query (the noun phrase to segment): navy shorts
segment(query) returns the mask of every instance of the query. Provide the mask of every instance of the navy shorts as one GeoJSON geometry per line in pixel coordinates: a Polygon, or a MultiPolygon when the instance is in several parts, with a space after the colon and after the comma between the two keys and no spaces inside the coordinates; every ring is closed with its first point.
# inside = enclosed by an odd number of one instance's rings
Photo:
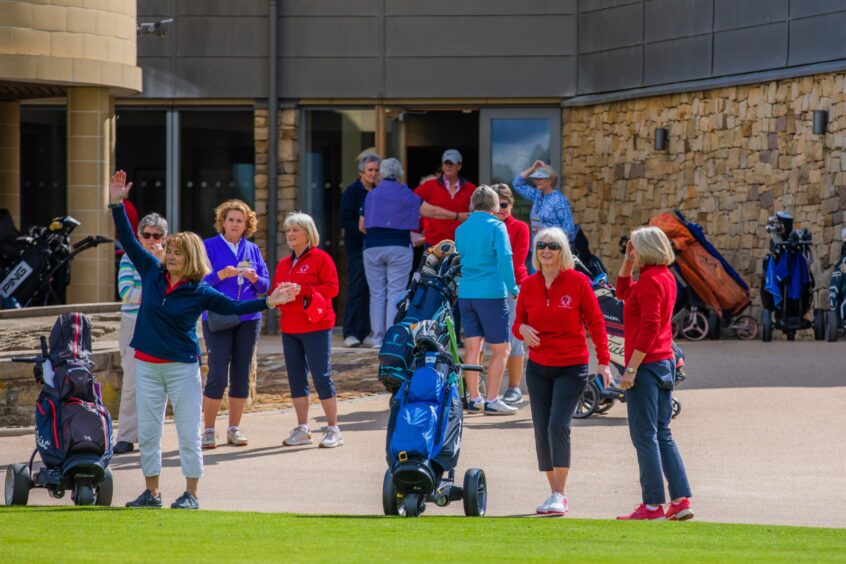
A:
{"type": "Polygon", "coordinates": [[[487,344],[500,344],[509,342],[509,310],[506,298],[486,299],[460,298],[458,301],[465,338],[483,337],[487,344]]]}

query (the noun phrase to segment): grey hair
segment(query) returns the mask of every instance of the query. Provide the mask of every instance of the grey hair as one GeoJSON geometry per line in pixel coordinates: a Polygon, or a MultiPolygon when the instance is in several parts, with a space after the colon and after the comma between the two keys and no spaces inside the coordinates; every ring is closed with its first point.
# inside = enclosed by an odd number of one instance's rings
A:
{"type": "Polygon", "coordinates": [[[359,156],[358,165],[358,172],[363,173],[365,169],[367,164],[372,163],[376,163],[378,164],[382,161],[381,156],[374,152],[366,152],[359,156]]]}
{"type": "Polygon", "coordinates": [[[491,186],[485,185],[481,185],[474,191],[471,197],[470,206],[470,211],[480,211],[492,213],[498,212],[499,204],[499,197],[496,192],[491,186]]]}
{"type": "Polygon", "coordinates": [[[380,175],[382,179],[389,179],[399,181],[404,177],[404,171],[400,162],[400,161],[395,158],[388,158],[380,162],[380,175]]]}
{"type": "Polygon", "coordinates": [[[168,235],[168,224],[165,218],[154,212],[143,217],[138,224],[138,234],[140,235],[145,227],[149,226],[159,230],[164,235],[168,235]]]}

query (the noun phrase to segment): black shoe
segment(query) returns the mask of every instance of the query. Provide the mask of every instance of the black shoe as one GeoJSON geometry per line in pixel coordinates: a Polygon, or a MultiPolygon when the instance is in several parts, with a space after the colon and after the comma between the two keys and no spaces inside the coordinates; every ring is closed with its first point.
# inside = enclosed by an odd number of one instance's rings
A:
{"type": "Polygon", "coordinates": [[[199,510],[199,505],[198,500],[195,496],[190,493],[186,491],[176,501],[171,504],[171,509],[180,509],[199,510]]]}
{"type": "Polygon", "coordinates": [[[139,497],[132,501],[128,502],[125,506],[128,508],[162,508],[162,504],[161,495],[154,496],[148,488],[139,497]]]}
{"type": "Polygon", "coordinates": [[[113,449],[113,454],[117,454],[115,455],[130,453],[134,451],[134,447],[133,443],[125,441],[120,441],[116,443],[113,449]]]}

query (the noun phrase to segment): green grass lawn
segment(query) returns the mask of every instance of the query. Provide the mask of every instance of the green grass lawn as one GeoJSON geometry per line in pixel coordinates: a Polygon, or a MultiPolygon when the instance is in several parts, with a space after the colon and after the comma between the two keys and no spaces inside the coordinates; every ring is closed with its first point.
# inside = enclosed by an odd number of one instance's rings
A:
{"type": "Polygon", "coordinates": [[[203,511],[137,510],[68,507],[64,508],[0,508],[0,562],[38,561],[119,561],[294,561],[375,562],[416,560],[495,561],[555,560],[572,562],[613,561],[717,562],[846,561],[846,531],[833,529],[700,523],[634,523],[544,518],[479,518],[424,516],[418,519],[318,516],[203,511]]]}

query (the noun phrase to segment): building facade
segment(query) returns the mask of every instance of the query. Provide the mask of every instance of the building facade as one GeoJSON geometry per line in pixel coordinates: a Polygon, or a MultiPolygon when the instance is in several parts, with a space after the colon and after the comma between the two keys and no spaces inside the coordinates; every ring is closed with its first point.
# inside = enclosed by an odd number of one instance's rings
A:
{"type": "MultiPolygon", "coordinates": [[[[164,212],[174,227],[211,235],[214,206],[226,197],[241,197],[253,205],[262,219],[256,238],[270,264],[287,252],[277,229],[288,210],[301,209],[316,217],[325,247],[345,270],[338,214],[341,190],[356,178],[355,157],[368,148],[402,160],[411,186],[437,169],[443,148],[458,148],[464,156],[462,174],[475,182],[506,181],[539,157],[559,169],[577,221],[606,265],[616,269],[618,238],[656,213],[678,207],[698,223],[756,289],[767,241],[762,225],[776,209],[786,209],[814,233],[820,275],[839,254],[839,234],[846,205],[846,105],[846,0],[261,0],[138,0],[136,13],[141,24],[171,19],[163,35],[139,35],[137,65],[143,69],[142,94],[116,98],[116,142],[113,166],[126,169],[137,186],[132,198],[141,213],[164,212]],[[828,111],[828,133],[814,136],[810,125],[814,110],[828,111]],[[668,149],[656,152],[652,141],[656,127],[668,130],[668,149]]],[[[21,105],[21,196],[38,183],[62,182],[69,174],[58,161],[48,171],[33,165],[68,135],[70,97],[21,105]]],[[[43,223],[36,209],[22,204],[23,222],[43,223]]]]}

